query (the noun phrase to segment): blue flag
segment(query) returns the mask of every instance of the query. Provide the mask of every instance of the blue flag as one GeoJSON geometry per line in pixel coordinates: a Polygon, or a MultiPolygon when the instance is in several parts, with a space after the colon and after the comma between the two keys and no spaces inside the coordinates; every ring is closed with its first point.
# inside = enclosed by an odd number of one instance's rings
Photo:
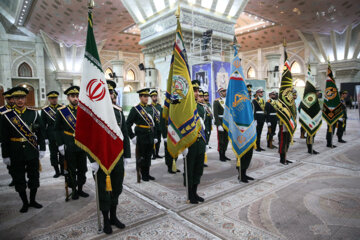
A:
{"type": "Polygon", "coordinates": [[[237,55],[237,51],[235,51],[235,56],[232,63],[230,80],[228,85],[223,121],[223,127],[228,131],[228,135],[232,145],[233,150],[238,160],[256,144],[256,124],[254,119],[252,103],[243,77],[243,73],[241,65],[241,59],[237,55]]]}

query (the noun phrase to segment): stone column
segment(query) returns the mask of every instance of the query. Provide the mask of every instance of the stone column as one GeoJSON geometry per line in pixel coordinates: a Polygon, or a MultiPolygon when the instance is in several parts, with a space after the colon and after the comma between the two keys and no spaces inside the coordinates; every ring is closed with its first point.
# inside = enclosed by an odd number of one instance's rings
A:
{"type": "Polygon", "coordinates": [[[46,101],[46,93],[47,91],[45,83],[45,72],[44,53],[43,44],[41,38],[37,37],[36,40],[35,46],[36,50],[36,54],[37,72],[39,80],[39,91],[40,97],[39,95],[40,105],[43,105],[46,101]]]}
{"type": "Polygon", "coordinates": [[[118,94],[118,100],[117,104],[120,106],[122,106],[123,102],[123,98],[124,80],[124,74],[126,74],[123,69],[124,67],[124,61],[122,60],[112,60],[111,63],[113,67],[113,73],[114,71],[117,77],[117,78],[113,80],[117,83],[117,87],[116,90],[118,94]]]}
{"type": "Polygon", "coordinates": [[[6,91],[11,88],[12,88],[12,84],[11,75],[12,77],[11,71],[11,67],[10,50],[9,43],[7,39],[2,39],[2,37],[0,37],[1,41],[0,42],[0,82],[3,86],[4,91],[6,91]]]}
{"type": "Polygon", "coordinates": [[[157,86],[157,71],[155,68],[154,60],[154,56],[150,54],[145,54],[144,57],[144,65],[146,69],[145,72],[145,86],[148,88],[156,88],[157,86]]]}
{"type": "Polygon", "coordinates": [[[279,79],[279,72],[273,72],[276,66],[278,66],[280,72],[280,66],[279,66],[281,54],[268,54],[265,56],[268,63],[268,71],[273,71],[271,72],[269,72],[267,83],[267,88],[279,88],[280,84],[279,79]]]}

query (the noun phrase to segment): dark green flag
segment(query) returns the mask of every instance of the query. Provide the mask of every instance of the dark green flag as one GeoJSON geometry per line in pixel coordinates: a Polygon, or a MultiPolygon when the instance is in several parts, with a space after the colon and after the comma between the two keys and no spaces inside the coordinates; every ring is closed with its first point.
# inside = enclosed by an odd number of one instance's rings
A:
{"type": "Polygon", "coordinates": [[[299,109],[300,114],[299,115],[299,121],[301,125],[305,130],[309,136],[313,136],[317,132],[320,127],[322,123],[322,114],[315,87],[313,84],[310,70],[310,66],[308,66],[308,76],[305,87],[304,92],[303,98],[300,104],[299,109]]]}
{"type": "MultiPolygon", "coordinates": [[[[329,63],[328,67],[328,71],[325,90],[325,99],[324,99],[322,115],[325,121],[331,126],[336,123],[338,119],[342,117],[343,116],[343,112],[339,94],[335,82],[330,65],[329,63]]],[[[331,127],[329,128],[331,131],[331,127]]]]}

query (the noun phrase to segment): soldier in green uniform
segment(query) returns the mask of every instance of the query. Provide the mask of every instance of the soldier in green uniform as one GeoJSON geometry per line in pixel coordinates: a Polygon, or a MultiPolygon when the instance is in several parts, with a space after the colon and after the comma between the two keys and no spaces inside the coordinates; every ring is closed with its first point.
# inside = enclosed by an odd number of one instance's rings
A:
{"type": "Polygon", "coordinates": [[[125,228],[125,226],[117,217],[116,212],[118,203],[118,199],[121,193],[123,188],[124,170],[125,163],[131,156],[130,141],[128,136],[126,123],[122,108],[116,105],[116,91],[114,90],[116,87],[116,82],[109,80],[107,82],[110,94],[117,123],[122,132],[123,136],[123,155],[116,164],[110,175],[112,189],[111,193],[106,191],[106,174],[100,169],[99,171],[99,166],[96,161],[89,157],[91,163],[91,167],[94,173],[97,174],[97,179],[99,199],[99,207],[102,212],[104,221],[104,226],[103,231],[107,234],[112,234],[112,229],[111,224],[121,229],[125,228]]]}
{"type": "Polygon", "coordinates": [[[252,97],[252,84],[247,84],[247,88],[249,95],[250,101],[252,97]]]}
{"type": "Polygon", "coordinates": [[[206,133],[205,131],[207,143],[210,149],[209,142],[210,138],[212,129],[213,111],[212,113],[211,105],[209,102],[209,93],[206,91],[204,91],[204,100],[203,105],[206,111],[206,117],[205,121],[206,133]]]}
{"type": "Polygon", "coordinates": [[[59,93],[56,91],[50,91],[47,95],[50,104],[42,108],[41,113],[41,117],[44,124],[45,125],[47,142],[49,147],[50,153],[50,161],[55,171],[54,178],[58,178],[60,175],[64,175],[64,156],[61,155],[59,151],[56,143],[55,132],[55,121],[56,113],[58,108],[63,106],[58,104],[58,99],[59,93]]]}
{"type": "Polygon", "coordinates": [[[218,141],[218,149],[220,157],[220,161],[230,161],[230,158],[226,157],[225,154],[228,144],[228,135],[226,131],[222,126],[223,121],[223,117],[225,102],[226,93],[226,89],[222,88],[221,87],[218,91],[220,96],[220,98],[215,99],[214,103],[213,104],[214,117],[215,121],[215,125],[217,126],[218,141]]]}
{"type": "Polygon", "coordinates": [[[150,106],[152,107],[153,112],[153,116],[152,116],[155,123],[155,129],[154,127],[155,134],[155,138],[159,141],[155,144],[155,148],[153,152],[153,158],[151,159],[161,158],[163,157],[159,155],[160,144],[161,142],[161,133],[160,120],[161,116],[160,114],[162,110],[161,104],[158,103],[158,93],[156,90],[152,90],[150,93],[150,95],[152,102],[150,106]]]}
{"type": "MultiPolygon", "coordinates": [[[[205,127],[203,122],[203,118],[200,116],[205,116],[205,111],[202,105],[198,103],[197,106],[198,113],[200,117],[200,121],[202,122],[202,130],[199,134],[197,139],[189,148],[184,150],[183,155],[186,156],[186,161],[187,169],[184,169],[184,185],[186,185],[186,174],[188,179],[188,184],[187,188],[188,190],[190,203],[194,204],[198,204],[200,202],[204,202],[204,199],[197,194],[197,189],[200,182],[201,176],[203,175],[204,161],[205,154],[206,150],[206,139],[204,131],[205,127]]],[[[193,80],[192,83],[194,91],[195,99],[198,99],[200,81],[196,80],[193,80]]]]}
{"type": "Polygon", "coordinates": [[[273,149],[277,147],[273,145],[273,136],[275,136],[276,126],[277,126],[278,118],[276,114],[276,110],[275,105],[276,107],[276,103],[275,96],[276,98],[276,93],[275,91],[271,91],[273,92],[269,93],[269,98],[265,105],[266,122],[268,127],[267,138],[267,147],[271,149],[273,149]]]}
{"type": "Polygon", "coordinates": [[[265,102],[263,98],[262,100],[263,94],[264,92],[262,88],[259,88],[256,92],[256,96],[254,100],[252,101],[254,109],[254,118],[257,124],[256,127],[257,134],[256,145],[256,151],[265,151],[265,149],[261,148],[260,143],[263,126],[265,122],[265,102]]]}
{"type": "Polygon", "coordinates": [[[42,208],[42,205],[35,201],[37,190],[40,185],[39,177],[40,161],[45,155],[45,136],[44,127],[41,119],[36,110],[33,110],[26,107],[26,96],[29,92],[26,88],[20,87],[16,87],[11,91],[15,101],[14,110],[9,110],[3,113],[2,124],[1,123],[2,131],[2,155],[5,164],[12,167],[15,189],[18,192],[23,204],[22,208],[20,210],[21,213],[27,212],[29,207],[42,208]],[[26,190],[27,186],[30,190],[30,202],[28,202],[26,190]],[[25,179],[27,175],[28,180],[25,179]]]}
{"type": "MultiPolygon", "coordinates": [[[[14,97],[10,94],[12,93],[12,89],[10,89],[2,94],[4,98],[6,104],[5,105],[0,107],[0,116],[6,111],[13,108],[15,104],[14,99],[14,97]]],[[[14,186],[14,179],[13,181],[11,166],[7,166],[8,172],[12,179],[9,185],[10,187],[14,186]]],[[[0,121],[0,137],[1,135],[1,130],[2,132],[1,123],[1,118],[0,121]]],[[[1,136],[0,138],[1,140],[1,136]]]]}
{"type": "Polygon", "coordinates": [[[77,86],[70,86],[64,93],[67,97],[69,104],[58,109],[56,114],[55,127],[55,131],[56,143],[57,143],[59,152],[64,156],[67,163],[69,178],[68,186],[72,189],[72,199],[76,200],[80,197],[78,196],[86,198],[90,195],[83,191],[83,185],[85,184],[86,180],[87,165],[86,160],[86,153],[75,144],[75,139],[74,139],[76,123],[76,117],[77,113],[79,90],[81,89],[77,86]]]}
{"type": "Polygon", "coordinates": [[[340,92],[341,99],[340,100],[342,104],[343,113],[343,117],[338,119],[337,126],[337,132],[338,142],[341,143],[347,143],[342,138],[346,128],[347,112],[346,104],[345,100],[348,94],[349,93],[345,90],[340,92]]]}
{"type": "Polygon", "coordinates": [[[141,172],[141,176],[143,181],[155,180],[155,178],[150,175],[151,157],[153,151],[154,143],[155,145],[158,141],[155,135],[154,129],[155,125],[153,118],[153,111],[152,107],[148,105],[149,89],[145,88],[136,92],[139,94],[140,103],[131,109],[126,122],[128,133],[131,140],[136,147],[136,158],[139,163],[141,172]],[[135,125],[135,134],[132,129],[133,124],[137,124],[135,125]]]}

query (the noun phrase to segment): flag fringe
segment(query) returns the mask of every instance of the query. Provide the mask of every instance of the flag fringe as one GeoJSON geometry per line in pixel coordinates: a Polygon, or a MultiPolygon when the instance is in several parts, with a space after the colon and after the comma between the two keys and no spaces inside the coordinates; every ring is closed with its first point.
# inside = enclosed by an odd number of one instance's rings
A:
{"type": "Polygon", "coordinates": [[[110,175],[107,175],[106,178],[106,191],[111,192],[112,191],[112,187],[111,182],[110,175]]]}

